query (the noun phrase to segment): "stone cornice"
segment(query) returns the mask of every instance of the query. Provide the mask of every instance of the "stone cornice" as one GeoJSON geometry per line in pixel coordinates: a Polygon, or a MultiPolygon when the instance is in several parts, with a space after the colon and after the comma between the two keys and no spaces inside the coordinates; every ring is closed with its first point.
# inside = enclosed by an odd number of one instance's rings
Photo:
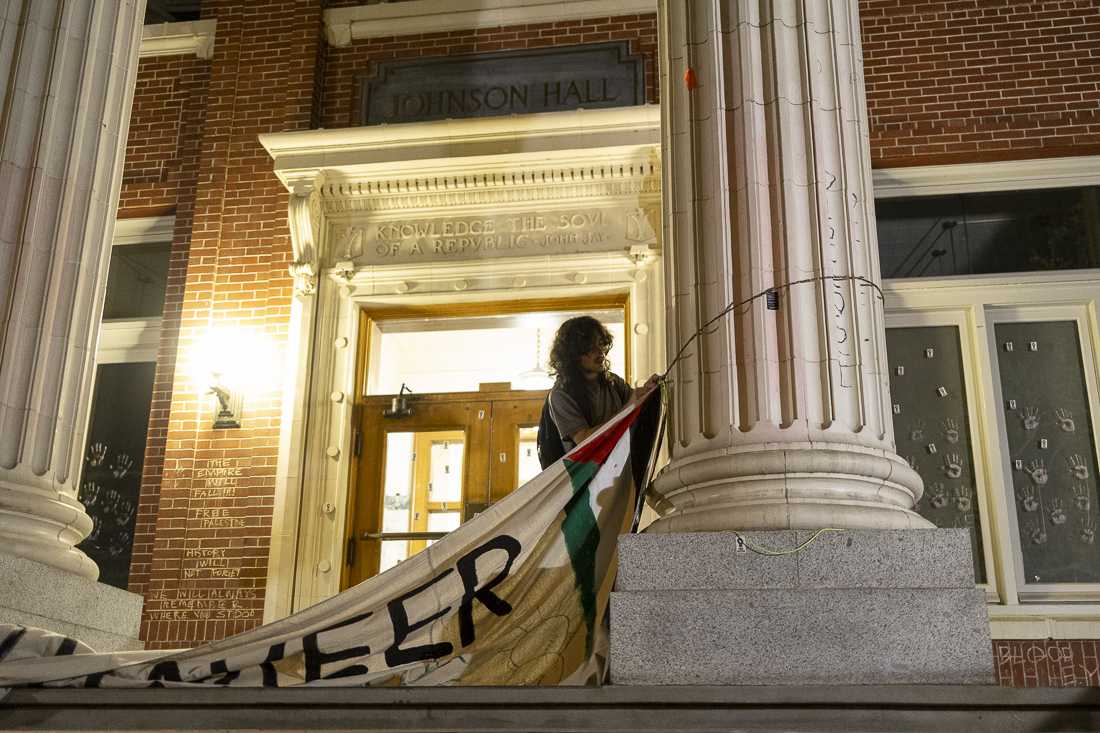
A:
{"type": "Polygon", "coordinates": [[[401,208],[425,208],[575,198],[658,195],[660,190],[659,147],[659,110],[654,106],[473,119],[261,135],[260,140],[275,161],[275,173],[292,192],[304,185],[319,190],[326,212],[377,211],[401,208]]]}
{"type": "Polygon", "coordinates": [[[657,9],[657,0],[412,0],[399,3],[383,3],[325,10],[324,17],[326,35],[330,45],[339,47],[348,45],[356,40],[404,35],[564,21],[586,18],[655,13],[657,9]]]}
{"type": "Polygon", "coordinates": [[[517,167],[510,171],[497,171],[459,175],[323,184],[320,191],[326,213],[334,215],[356,212],[406,212],[411,209],[429,209],[500,204],[596,199],[603,201],[619,198],[658,200],[660,195],[660,168],[655,145],[649,156],[598,165],[575,165],[542,169],[517,167]]]}
{"type": "Polygon", "coordinates": [[[655,105],[438,121],[325,130],[315,130],[259,135],[259,140],[275,161],[275,173],[287,186],[304,177],[322,177],[329,181],[389,180],[421,176],[442,176],[504,168],[537,156],[540,163],[548,167],[560,161],[590,160],[611,150],[650,149],[660,142],[660,109],[655,105]]]}
{"type": "Polygon", "coordinates": [[[199,21],[153,24],[144,26],[139,54],[141,58],[170,55],[193,54],[199,58],[210,59],[213,55],[216,27],[216,19],[208,19],[199,21]]]}

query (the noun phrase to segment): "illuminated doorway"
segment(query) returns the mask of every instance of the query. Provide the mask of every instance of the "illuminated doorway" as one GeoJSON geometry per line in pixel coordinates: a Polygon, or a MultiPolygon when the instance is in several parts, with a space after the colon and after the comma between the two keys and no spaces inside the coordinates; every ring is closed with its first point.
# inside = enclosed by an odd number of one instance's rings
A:
{"type": "Polygon", "coordinates": [[[366,362],[355,420],[356,461],[350,502],[343,587],[347,587],[399,564],[534,477],[540,470],[536,449],[537,425],[551,380],[547,363],[553,337],[561,323],[574,315],[593,315],[606,325],[616,341],[609,357],[613,370],[629,380],[626,300],[599,300],[514,303],[452,308],[446,313],[372,312],[363,323],[366,362]],[[413,390],[404,403],[394,401],[403,386],[413,390]]]}

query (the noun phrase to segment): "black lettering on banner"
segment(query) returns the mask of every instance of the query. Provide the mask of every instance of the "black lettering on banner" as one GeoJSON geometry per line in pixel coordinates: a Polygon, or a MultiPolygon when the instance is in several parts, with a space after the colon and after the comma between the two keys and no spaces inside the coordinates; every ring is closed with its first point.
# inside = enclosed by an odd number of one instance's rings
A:
{"type": "Polygon", "coordinates": [[[182,681],[177,662],[169,660],[157,663],[149,673],[148,678],[153,684],[150,686],[157,687],[164,687],[159,680],[165,680],[174,682],[178,682],[182,681]]]}
{"type": "MultiPolygon", "coordinates": [[[[371,648],[367,645],[350,647],[331,652],[321,652],[318,645],[318,635],[360,622],[373,615],[373,612],[366,612],[342,621],[319,631],[306,635],[303,639],[303,649],[305,664],[306,682],[322,679],[321,668],[323,664],[341,661],[352,658],[369,656],[371,648]]],[[[324,680],[365,674],[369,671],[365,665],[351,665],[324,676],[324,680]]]]}
{"type": "Polygon", "coordinates": [[[270,647],[266,659],[260,665],[263,678],[262,683],[264,687],[278,687],[278,674],[273,662],[282,660],[285,656],[285,642],[281,642],[270,647]]]}
{"type": "Polygon", "coordinates": [[[513,563],[521,551],[521,543],[515,538],[508,535],[499,535],[473,550],[458,560],[457,568],[464,586],[464,593],[459,610],[460,636],[462,646],[466,647],[475,640],[475,632],[472,615],[473,600],[478,600],[490,611],[498,616],[504,616],[512,611],[511,605],[490,591],[508,576],[513,563]],[[478,557],[494,550],[504,550],[508,555],[507,561],[502,569],[494,578],[479,589],[478,584],[476,562],[478,557]]]}
{"type": "Polygon", "coordinates": [[[222,675],[212,682],[217,685],[227,685],[240,676],[240,671],[235,671],[231,672],[228,670],[227,661],[223,659],[210,663],[210,675],[222,675]]]}
{"type": "Polygon", "coordinates": [[[387,666],[394,667],[414,662],[445,657],[453,652],[453,644],[444,642],[401,649],[400,645],[412,633],[440,618],[450,610],[449,606],[428,617],[410,625],[404,602],[438,582],[451,573],[453,569],[449,568],[433,579],[405,594],[390,601],[388,606],[394,633],[394,643],[384,652],[387,666]]]}

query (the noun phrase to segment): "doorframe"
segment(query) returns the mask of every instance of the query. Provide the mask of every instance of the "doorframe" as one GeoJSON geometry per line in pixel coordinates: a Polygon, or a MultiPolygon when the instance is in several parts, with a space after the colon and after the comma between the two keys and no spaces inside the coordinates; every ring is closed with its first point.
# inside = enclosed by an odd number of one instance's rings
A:
{"type": "Polygon", "coordinates": [[[352,272],[333,267],[320,273],[312,299],[313,330],[295,359],[300,368],[295,392],[306,409],[287,417],[290,429],[303,443],[282,457],[265,599],[265,624],[339,593],[344,557],[345,530],[349,514],[349,488],[354,480],[353,423],[359,401],[355,397],[368,363],[370,329],[361,329],[362,320],[380,314],[458,313],[473,308],[525,308],[541,303],[625,304],[625,326],[629,334],[629,372],[635,381],[661,369],[665,361],[665,297],[661,256],[651,248],[642,253],[609,252],[553,257],[523,257],[450,264],[445,269],[428,265],[362,268],[352,272]],[[456,278],[467,284],[461,290],[448,284],[456,278]]]}
{"type": "Polygon", "coordinates": [[[634,377],[662,370],[665,360],[665,293],[661,262],[660,111],[659,105],[266,134],[258,138],[274,159],[274,172],[286,187],[294,288],[287,331],[283,403],[264,605],[265,624],[338,593],[343,546],[357,367],[367,345],[358,338],[359,311],[372,308],[437,306],[460,307],[468,303],[628,294],[634,346],[630,361],[634,377]],[[519,249],[528,254],[446,250],[432,262],[400,265],[380,251],[370,225],[416,217],[435,219],[490,213],[560,214],[589,209],[607,212],[607,220],[588,237],[571,240],[529,240],[519,249]]]}

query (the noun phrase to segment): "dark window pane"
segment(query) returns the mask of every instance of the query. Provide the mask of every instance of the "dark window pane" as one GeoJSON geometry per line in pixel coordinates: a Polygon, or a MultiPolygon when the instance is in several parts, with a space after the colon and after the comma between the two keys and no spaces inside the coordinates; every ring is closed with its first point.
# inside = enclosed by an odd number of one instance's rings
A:
{"type": "Polygon", "coordinates": [[[938,527],[968,528],[970,532],[976,582],[985,582],[986,576],[981,539],[981,519],[978,514],[970,431],[958,328],[952,326],[887,328],[887,342],[895,434],[898,451],[922,477],[925,485],[924,495],[914,509],[938,527]]]}
{"type": "Polygon", "coordinates": [[[100,567],[100,582],[125,589],[127,585],[148,425],[155,363],[104,364],[98,367],[79,498],[94,522],[92,533],[78,546],[100,567]]]}
{"type": "Polygon", "coordinates": [[[1004,413],[1011,461],[1015,503],[1026,583],[1100,582],[1100,547],[1096,542],[1098,504],[1095,447],[1076,322],[1070,321],[1002,323],[995,325],[1004,413]]]}
{"type": "Polygon", "coordinates": [[[883,277],[888,278],[925,277],[1089,268],[1100,267],[1100,188],[1092,187],[973,194],[903,199],[885,199],[876,201],[879,246],[883,277]]]}
{"type": "Polygon", "coordinates": [[[161,316],[163,310],[170,249],[170,243],[113,246],[103,315],[103,319],[141,318],[161,316]]]}

